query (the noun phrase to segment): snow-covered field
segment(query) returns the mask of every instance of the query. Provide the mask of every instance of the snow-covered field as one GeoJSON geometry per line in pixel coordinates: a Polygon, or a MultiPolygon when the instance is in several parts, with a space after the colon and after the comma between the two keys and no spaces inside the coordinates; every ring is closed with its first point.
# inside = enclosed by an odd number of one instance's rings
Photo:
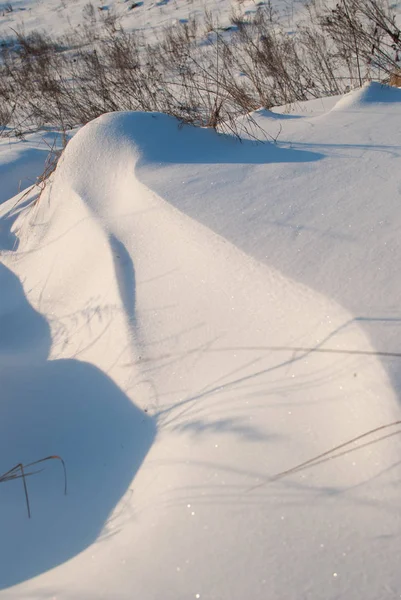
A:
{"type": "MultiPolygon", "coordinates": [[[[152,39],[163,27],[194,17],[203,17],[206,8],[223,27],[229,25],[231,14],[247,16],[254,14],[259,6],[268,5],[268,1],[242,0],[142,0],[111,0],[104,2],[97,0],[90,1],[86,0],[11,0],[0,2],[0,38],[6,38],[13,35],[12,29],[22,31],[27,34],[33,31],[49,32],[54,36],[64,35],[88,25],[92,14],[95,20],[100,22],[109,16],[118,18],[126,31],[136,30],[145,33],[148,39],[152,39]],[[88,7],[91,3],[94,9],[94,14],[88,7]],[[11,6],[12,10],[7,9],[11,6]]],[[[274,12],[281,17],[284,25],[290,26],[296,16],[303,11],[305,0],[271,0],[270,4],[274,12]]]]}
{"type": "Polygon", "coordinates": [[[401,257],[400,230],[401,90],[371,84],[345,97],[315,101],[275,113],[259,110],[253,115],[260,127],[274,138],[282,127],[277,143],[259,144],[184,125],[163,114],[119,113],[102,116],[74,134],[43,193],[16,194],[40,174],[52,133],[32,135],[24,142],[1,141],[0,272],[0,472],[56,453],[67,465],[68,495],[64,496],[61,464],[46,462],[42,471],[26,479],[33,518],[27,517],[22,480],[1,484],[0,598],[185,600],[343,599],[373,600],[400,597],[401,587],[399,564],[401,448],[396,426],[371,434],[315,464],[278,478],[274,476],[372,429],[400,419],[401,281],[397,274],[401,257]]]}

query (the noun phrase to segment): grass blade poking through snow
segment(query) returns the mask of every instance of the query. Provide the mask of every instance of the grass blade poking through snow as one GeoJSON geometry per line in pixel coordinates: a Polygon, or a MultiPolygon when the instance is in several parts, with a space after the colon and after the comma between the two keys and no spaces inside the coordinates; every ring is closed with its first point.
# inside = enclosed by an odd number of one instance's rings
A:
{"type": "Polygon", "coordinates": [[[280,472],[273,476],[269,480],[253,486],[246,491],[250,492],[263,486],[268,483],[276,481],[291,474],[299,472],[306,468],[315,466],[323,462],[337,458],[354,450],[357,450],[369,445],[399,434],[401,431],[399,430],[370,441],[353,449],[347,448],[352,444],[361,440],[373,434],[398,425],[401,425],[401,419],[387,424],[383,425],[370,430],[353,438],[318,455],[284,471],[280,472]],[[344,451],[337,454],[333,454],[343,449],[344,451]]]}
{"type": "Polygon", "coordinates": [[[2,483],[16,479],[22,478],[23,482],[25,496],[28,515],[29,519],[31,517],[31,513],[28,492],[26,481],[26,477],[36,474],[41,471],[35,471],[25,472],[25,469],[49,460],[59,460],[63,466],[64,476],[64,494],[67,495],[67,476],[65,462],[60,456],[52,455],[27,464],[25,466],[21,463],[17,464],[11,469],[0,476],[0,483],[2,483]]]}

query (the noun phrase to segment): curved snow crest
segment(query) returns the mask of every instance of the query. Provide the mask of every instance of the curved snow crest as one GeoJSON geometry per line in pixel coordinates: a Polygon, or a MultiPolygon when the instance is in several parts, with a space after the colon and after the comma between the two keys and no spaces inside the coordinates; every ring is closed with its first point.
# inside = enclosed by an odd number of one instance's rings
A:
{"type": "MultiPolygon", "coordinates": [[[[108,244],[114,267],[116,283],[132,337],[140,344],[141,335],[136,318],[136,269],[132,259],[138,242],[132,234],[135,229],[135,215],[140,215],[142,211],[160,211],[160,201],[147,186],[140,182],[136,173],[139,168],[156,172],[160,166],[167,163],[182,164],[263,164],[267,162],[314,161],[322,158],[318,153],[285,149],[280,148],[271,143],[261,144],[245,140],[241,142],[232,136],[217,133],[210,129],[203,129],[181,124],[176,118],[160,113],[122,112],[105,114],[86,125],[69,143],[57,168],[53,182],[54,190],[71,190],[76,202],[83,201],[83,209],[92,215],[100,233],[108,244]],[[132,219],[132,229],[128,232],[127,225],[132,219]]],[[[57,219],[65,219],[61,215],[69,210],[58,202],[59,194],[51,193],[51,203],[55,201],[57,206],[57,219]]]]}
{"type": "MultiPolygon", "coordinates": [[[[252,165],[270,162],[314,161],[322,158],[318,153],[281,148],[269,143],[261,144],[246,140],[240,141],[232,136],[217,133],[213,130],[181,124],[176,118],[160,113],[123,112],[105,114],[85,126],[69,143],[57,168],[53,184],[55,190],[71,190],[76,201],[83,201],[84,210],[89,210],[108,245],[113,262],[116,282],[129,327],[136,344],[141,344],[141,333],[136,316],[136,267],[132,258],[147,245],[148,232],[157,222],[151,218],[147,226],[138,226],[143,212],[153,211],[163,215],[160,227],[166,226],[166,233],[170,230],[171,221],[177,217],[185,222],[177,226],[185,231],[193,227],[193,222],[164,202],[139,180],[137,174],[139,169],[157,173],[160,166],[167,163],[182,164],[225,164],[252,165]]],[[[56,201],[59,221],[66,207],[57,202],[58,194],[52,193],[50,202],[56,201]]],[[[216,246],[216,236],[212,235],[211,245],[216,246]]],[[[200,226],[197,222],[194,233],[197,237],[200,226]]]]}
{"type": "Polygon", "coordinates": [[[401,89],[393,87],[377,82],[366,82],[361,88],[351,91],[339,100],[332,109],[332,111],[337,111],[361,108],[379,104],[386,104],[401,103],[401,89]]]}
{"type": "Polygon", "coordinates": [[[196,163],[207,164],[256,164],[290,162],[311,162],[320,160],[323,156],[316,152],[292,150],[280,147],[272,143],[262,144],[247,140],[239,140],[233,136],[216,132],[208,128],[201,128],[181,123],[174,117],[162,113],[124,112],[104,114],[81,129],[66,148],[64,159],[68,159],[68,172],[76,180],[83,175],[85,181],[94,175],[81,170],[88,159],[93,170],[101,158],[107,165],[116,164],[120,170],[125,168],[116,157],[123,158],[125,153],[136,163],[143,167],[146,163],[159,164],[173,163],[190,164],[196,163]]]}
{"type": "MultiPolygon", "coordinates": [[[[160,164],[177,160],[176,184],[187,194],[185,164],[192,161],[239,164],[310,157],[307,153],[239,142],[211,131],[179,126],[175,119],[159,114],[122,113],[106,115],[84,127],[68,146],[19,250],[16,266],[35,312],[20,301],[32,324],[39,312],[48,316],[51,327],[51,358],[38,369],[24,367],[23,376],[8,371],[10,395],[13,400],[3,438],[21,413],[24,388],[36,390],[39,404],[28,407],[29,422],[13,447],[28,439],[27,455],[51,453],[50,444],[61,439],[63,456],[72,472],[71,511],[81,518],[68,535],[68,552],[57,552],[57,563],[92,544],[89,550],[37,581],[61,590],[77,586],[76,597],[90,596],[94,589],[112,598],[117,588],[122,597],[211,598],[297,598],[310,589],[310,563],[320,566],[313,574],[313,595],[332,599],[348,595],[348,578],[333,581],[333,568],[344,545],[357,547],[362,567],[355,577],[376,566],[368,545],[359,543],[360,537],[382,534],[381,501],[399,501],[383,491],[399,474],[386,468],[394,457],[394,447],[385,442],[376,446],[379,459],[374,460],[369,446],[275,483],[271,476],[393,418],[393,395],[378,358],[346,354],[349,347],[373,350],[353,317],[329,299],[257,262],[219,235],[174,208],[138,179],[138,166],[157,178],[160,164]],[[55,385],[65,420],[52,436],[58,403],[49,400],[55,385]],[[86,492],[83,507],[93,518],[83,537],[78,535],[84,521],[77,490],[86,492]],[[101,525],[107,529],[103,544],[93,544],[101,525]],[[120,500],[128,485],[134,493],[120,500]],[[81,430],[91,433],[87,444],[81,430]],[[74,393],[70,402],[69,379],[74,393]],[[31,419],[35,426],[28,436],[31,419]]],[[[39,534],[29,541],[23,576],[16,556],[25,538],[15,531],[8,581],[44,571],[43,561],[31,560],[39,534]]],[[[46,560],[51,567],[52,537],[44,507],[36,530],[46,524],[46,560]]],[[[213,179],[199,176],[199,186],[210,186],[227,175],[224,169],[213,179]]],[[[54,530],[61,540],[66,536],[65,526],[54,530]]],[[[395,527],[392,512],[383,529],[395,527]]],[[[34,490],[43,507],[39,483],[34,490]]],[[[243,224],[244,215],[238,210],[238,225],[243,224]]],[[[60,501],[54,514],[59,515],[63,506],[60,501]]],[[[380,596],[375,587],[368,598],[380,596]]]]}
{"type": "MultiPolygon", "coordinates": [[[[324,345],[334,339],[337,347],[369,347],[368,341],[350,315],[333,302],[308,288],[283,277],[275,270],[261,265],[221,237],[181,212],[155,194],[137,178],[139,168],[157,177],[159,167],[169,162],[184,165],[188,163],[253,164],[281,158],[283,152],[287,161],[293,150],[283,150],[271,144],[240,143],[231,136],[220,135],[211,130],[182,125],[174,118],[163,113],[108,113],[85,126],[68,145],[54,180],[54,189],[69,188],[89,210],[108,245],[114,273],[113,277],[130,334],[134,359],[153,361],[155,355],[170,355],[183,345],[186,350],[204,346],[225,346],[231,364],[241,363],[239,355],[230,348],[255,346],[256,340],[262,346],[275,339],[279,345],[297,330],[304,341],[312,339],[311,345],[324,345]],[[195,326],[196,333],[185,334],[182,342],[177,331],[191,332],[195,326]],[[157,299],[162,297],[164,310],[159,310],[157,299]],[[301,312],[304,326],[297,319],[301,312]]],[[[175,364],[174,377],[182,382],[187,391],[169,402],[169,408],[161,410],[159,396],[165,394],[172,384],[163,369],[148,382],[153,400],[153,414],[164,418],[164,411],[180,414],[181,402],[186,407],[204,386],[203,377],[208,381],[212,372],[224,381],[225,358],[222,363],[202,355],[196,376],[187,370],[186,357],[175,364]]],[[[354,414],[359,419],[341,419],[341,435],[348,431],[351,438],[361,417],[367,429],[380,421],[372,395],[365,387],[362,395],[356,394],[352,402],[354,414]],[[371,395],[369,410],[363,408],[371,395]]],[[[242,373],[227,385],[227,394],[251,380],[265,377],[264,369],[256,370],[241,366],[242,373]]],[[[334,434],[333,441],[337,439],[334,429],[323,427],[319,435],[323,443],[334,434]]],[[[210,385],[206,397],[220,395],[220,387],[210,385]]],[[[377,360],[373,370],[377,377],[387,380],[377,360]]],[[[379,413],[393,415],[391,402],[388,410],[380,408],[379,413]]],[[[342,472],[340,478],[355,480],[353,474],[342,472]]],[[[308,358],[309,365],[321,360],[308,358]]],[[[333,414],[331,423],[340,418],[333,414]]]]}
{"type": "MultiPolygon", "coordinates": [[[[234,137],[218,134],[212,130],[183,126],[173,117],[159,113],[108,113],[86,125],[70,142],[57,169],[51,192],[50,205],[54,202],[53,228],[63,222],[67,209],[87,223],[87,230],[80,235],[82,242],[74,266],[93,250],[90,261],[98,275],[95,285],[101,288],[108,279],[111,295],[124,314],[124,325],[119,336],[129,339],[131,358],[134,362],[153,361],[155,355],[175,355],[177,343],[187,351],[204,345],[228,347],[229,363],[241,363],[239,356],[231,348],[269,344],[281,346],[284,338],[293,340],[295,331],[306,347],[323,346],[334,339],[337,347],[370,347],[369,342],[351,315],[329,299],[302,285],[285,278],[272,268],[262,266],[226,240],[187,216],[156,195],[138,179],[137,170],[145,168],[156,175],[160,166],[166,163],[261,163],[285,155],[287,161],[293,151],[282,150],[271,144],[239,143],[234,137]],[[196,333],[189,334],[187,341],[181,342],[177,330],[191,332],[195,326],[196,333]],[[162,296],[164,301],[160,310],[158,300],[162,296]]],[[[342,419],[337,405],[331,421],[341,422],[341,435],[359,433],[361,417],[367,429],[393,414],[393,405],[378,409],[373,392],[365,387],[352,400],[354,418],[342,419]],[[372,399],[366,411],[367,397],[372,399]]],[[[186,358],[175,368],[174,375],[187,383],[186,401],[181,394],[177,399],[178,413],[182,402],[189,404],[203,386],[202,377],[215,372],[218,381],[225,366],[207,356],[202,358],[205,369],[195,376],[187,373],[186,358]]],[[[159,396],[171,388],[163,368],[161,375],[145,381],[146,401],[153,405],[153,414],[161,416],[159,396]]],[[[248,381],[248,370],[251,379],[265,376],[264,369],[256,370],[241,366],[242,374],[227,385],[229,390],[248,381]]],[[[375,377],[388,381],[377,359],[366,377],[369,382],[375,377]]],[[[336,429],[323,427],[319,435],[323,443],[333,436],[333,444],[337,441],[336,429]]],[[[211,397],[220,393],[220,386],[206,386],[211,397]]],[[[307,363],[318,364],[320,360],[306,351],[307,363]]],[[[174,415],[177,409],[172,399],[168,406],[174,415]]],[[[341,472],[340,478],[354,478],[354,474],[341,472]]],[[[302,353],[291,364],[302,360],[302,353]]],[[[349,401],[348,396],[343,399],[345,407],[349,401]]]]}
{"type": "Polygon", "coordinates": [[[85,185],[98,182],[99,173],[95,173],[98,165],[103,173],[105,164],[109,170],[114,166],[118,169],[118,174],[125,173],[139,162],[165,163],[172,162],[193,162],[197,159],[214,161],[218,159],[224,159],[228,152],[232,159],[240,157],[238,151],[240,146],[233,137],[219,135],[210,129],[199,129],[189,125],[183,125],[175,118],[162,113],[120,112],[105,114],[86,125],[67,146],[62,163],[58,168],[65,170],[68,178],[78,186],[80,181],[85,185]],[[89,163],[91,167],[89,174],[85,166],[89,163]]]}

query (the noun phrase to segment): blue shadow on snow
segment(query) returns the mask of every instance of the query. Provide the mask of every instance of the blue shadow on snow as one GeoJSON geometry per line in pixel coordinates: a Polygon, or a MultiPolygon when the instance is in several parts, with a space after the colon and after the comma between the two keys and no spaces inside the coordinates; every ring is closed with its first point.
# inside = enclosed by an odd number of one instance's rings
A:
{"type": "Polygon", "coordinates": [[[177,163],[182,164],[263,164],[270,163],[313,162],[323,159],[324,155],[313,151],[287,148],[271,142],[262,143],[244,139],[240,141],[232,135],[218,133],[212,129],[180,124],[176,118],[162,113],[122,112],[105,115],[93,121],[86,126],[94,129],[100,126],[106,132],[109,125],[112,136],[118,131],[121,140],[126,139],[131,146],[137,145],[140,153],[139,165],[143,162],[157,164],[177,163]]]}
{"type": "Polygon", "coordinates": [[[0,263],[0,473],[4,473],[18,463],[28,463],[55,453],[63,457],[67,466],[68,496],[63,496],[63,475],[61,466],[57,461],[45,463],[43,471],[27,479],[32,516],[28,521],[22,480],[3,483],[1,487],[0,524],[2,532],[0,548],[0,588],[4,589],[38,575],[72,558],[93,543],[104,529],[111,513],[130,485],[153,442],[156,432],[155,422],[132,403],[107,375],[92,365],[78,360],[47,360],[51,344],[50,329],[46,319],[32,308],[26,299],[20,280],[8,269],[0,263]]]}

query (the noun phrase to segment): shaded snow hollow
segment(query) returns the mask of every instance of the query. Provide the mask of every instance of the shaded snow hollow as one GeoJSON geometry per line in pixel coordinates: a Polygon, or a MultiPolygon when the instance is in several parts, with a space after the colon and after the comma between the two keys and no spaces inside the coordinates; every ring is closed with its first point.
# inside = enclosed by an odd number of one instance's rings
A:
{"type": "Polygon", "coordinates": [[[400,258],[400,92],[372,85],[346,97],[326,113],[317,101],[299,106],[294,119],[257,110],[253,118],[272,136],[283,125],[278,144],[257,144],[178,124],[173,118],[159,114],[119,113],[102,116],[79,131],[68,145],[52,179],[36,205],[25,199],[21,209],[13,198],[1,206],[0,325],[0,371],[2,398],[0,470],[57,452],[68,464],[69,494],[64,498],[59,465],[50,465],[28,481],[33,519],[27,520],[21,481],[2,484],[0,597],[10,598],[233,599],[275,599],[394,598],[401,588],[398,558],[400,447],[397,436],[372,443],[395,428],[368,437],[334,459],[275,480],[275,475],[377,426],[399,419],[399,358],[380,354],[400,351],[400,286],[397,269],[400,258]]]}

